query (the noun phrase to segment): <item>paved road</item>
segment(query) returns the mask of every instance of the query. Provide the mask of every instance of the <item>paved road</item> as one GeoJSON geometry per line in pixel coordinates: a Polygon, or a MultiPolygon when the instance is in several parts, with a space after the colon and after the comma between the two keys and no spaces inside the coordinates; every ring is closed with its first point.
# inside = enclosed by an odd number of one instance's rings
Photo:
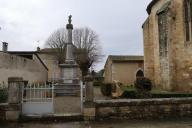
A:
{"type": "Polygon", "coordinates": [[[159,120],[153,121],[121,121],[97,122],[86,123],[84,122],[79,122],[61,123],[40,123],[34,123],[16,124],[11,123],[7,124],[4,124],[0,123],[0,128],[192,128],[192,119],[188,119],[186,120],[176,120],[168,121],[164,120],[160,121],[159,120]]]}

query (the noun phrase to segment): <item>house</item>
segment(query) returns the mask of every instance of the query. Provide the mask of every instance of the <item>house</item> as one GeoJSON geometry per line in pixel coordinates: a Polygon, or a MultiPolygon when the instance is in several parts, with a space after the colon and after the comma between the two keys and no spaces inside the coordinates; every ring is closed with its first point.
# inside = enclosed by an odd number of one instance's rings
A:
{"type": "Polygon", "coordinates": [[[21,77],[25,80],[31,83],[34,82],[43,82],[47,81],[47,75],[48,69],[46,65],[44,64],[40,58],[36,53],[37,52],[29,51],[7,51],[8,47],[7,49],[8,44],[4,42],[3,43],[3,51],[0,51],[0,87],[2,84],[7,85],[9,76],[10,77],[21,77]]]}
{"type": "Polygon", "coordinates": [[[152,2],[148,5],[147,10],[149,16],[146,20],[143,25],[144,49],[144,59],[145,63],[144,66],[144,70],[145,76],[152,80],[156,87],[161,88],[166,90],[183,91],[188,91],[192,90],[192,0],[152,0],[152,2]]]}
{"type": "Polygon", "coordinates": [[[113,83],[111,82],[117,81],[123,84],[124,85],[133,85],[135,80],[137,76],[144,76],[143,69],[144,65],[143,56],[121,56],[112,55],[108,56],[108,57],[104,67],[104,81],[108,83],[113,83]]]}
{"type": "Polygon", "coordinates": [[[60,70],[59,63],[57,55],[57,53],[56,49],[50,48],[39,49],[41,48],[37,49],[37,53],[39,57],[40,57],[43,62],[47,67],[49,69],[48,72],[48,81],[58,81],[60,78],[60,74],[61,74],[60,70]]]}

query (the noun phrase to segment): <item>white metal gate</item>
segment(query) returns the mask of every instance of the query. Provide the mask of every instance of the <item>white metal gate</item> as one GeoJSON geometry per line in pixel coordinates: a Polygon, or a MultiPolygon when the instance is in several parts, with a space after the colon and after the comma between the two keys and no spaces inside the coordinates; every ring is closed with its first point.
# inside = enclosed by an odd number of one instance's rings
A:
{"type": "Polygon", "coordinates": [[[49,84],[43,83],[45,84],[28,84],[27,86],[23,87],[22,94],[22,114],[27,115],[36,115],[53,114],[54,112],[54,93],[54,86],[53,84],[49,84]]]}

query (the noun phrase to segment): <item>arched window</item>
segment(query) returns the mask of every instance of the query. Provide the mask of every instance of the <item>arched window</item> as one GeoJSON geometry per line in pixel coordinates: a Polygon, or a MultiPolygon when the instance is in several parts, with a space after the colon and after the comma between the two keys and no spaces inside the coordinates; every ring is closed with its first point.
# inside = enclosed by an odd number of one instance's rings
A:
{"type": "Polygon", "coordinates": [[[184,0],[184,13],[185,27],[185,40],[188,41],[192,41],[192,0],[184,0]]]}
{"type": "Polygon", "coordinates": [[[140,77],[144,77],[144,74],[142,70],[138,70],[136,74],[136,78],[140,77]]]}

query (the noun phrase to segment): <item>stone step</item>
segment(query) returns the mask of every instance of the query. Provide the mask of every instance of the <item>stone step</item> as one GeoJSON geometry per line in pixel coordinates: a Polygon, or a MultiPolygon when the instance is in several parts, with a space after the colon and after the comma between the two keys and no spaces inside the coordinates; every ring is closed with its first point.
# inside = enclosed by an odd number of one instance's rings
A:
{"type": "Polygon", "coordinates": [[[68,93],[75,93],[81,91],[79,90],[73,90],[75,89],[71,90],[60,89],[56,89],[58,90],[55,90],[55,92],[59,92],[68,93]]]}
{"type": "Polygon", "coordinates": [[[62,83],[64,84],[60,83],[62,84],[58,84],[55,86],[80,86],[80,84],[76,83],[78,84],[72,83],[62,83]]]}
{"type": "Polygon", "coordinates": [[[55,86],[55,89],[80,89],[80,86],[55,86]]]}
{"type": "Polygon", "coordinates": [[[78,96],[80,93],[80,85],[76,84],[57,84],[59,85],[55,85],[54,91],[55,91],[56,96],[78,96]]]}
{"type": "Polygon", "coordinates": [[[60,90],[64,91],[64,90],[68,92],[75,91],[79,91],[81,89],[77,88],[72,88],[74,89],[69,88],[65,89],[67,88],[57,88],[53,90],[55,91],[59,91],[60,90]]]}
{"type": "Polygon", "coordinates": [[[58,96],[74,96],[75,97],[80,95],[77,93],[57,93],[55,94],[58,98],[58,96]]]}
{"type": "Polygon", "coordinates": [[[58,96],[79,96],[80,92],[80,91],[71,92],[59,91],[55,93],[57,97],[58,96]]]}
{"type": "Polygon", "coordinates": [[[80,89],[69,89],[60,88],[56,89],[53,89],[58,92],[59,91],[71,92],[76,91],[80,91],[80,89]]]}

